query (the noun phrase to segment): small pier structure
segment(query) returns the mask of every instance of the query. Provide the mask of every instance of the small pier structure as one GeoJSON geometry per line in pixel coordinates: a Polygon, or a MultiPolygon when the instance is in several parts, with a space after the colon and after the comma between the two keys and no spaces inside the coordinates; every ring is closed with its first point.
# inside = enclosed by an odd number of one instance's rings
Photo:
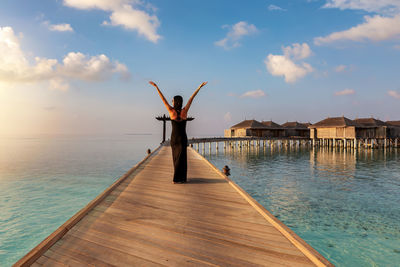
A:
{"type": "Polygon", "coordinates": [[[196,266],[334,266],[270,213],[243,190],[193,149],[188,148],[188,184],[172,184],[172,175],[173,171],[171,150],[169,146],[161,146],[133,168],[17,262],[14,266],[196,266]]]}

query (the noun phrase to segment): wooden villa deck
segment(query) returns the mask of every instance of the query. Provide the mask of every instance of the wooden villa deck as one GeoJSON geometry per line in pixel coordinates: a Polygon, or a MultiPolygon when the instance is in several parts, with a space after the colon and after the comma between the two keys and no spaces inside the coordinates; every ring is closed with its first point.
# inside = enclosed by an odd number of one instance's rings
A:
{"type": "Polygon", "coordinates": [[[330,263],[254,200],[245,192],[225,176],[193,149],[188,148],[188,184],[172,184],[172,159],[170,147],[163,146],[150,155],[74,216],[13,266],[154,266],[158,265],[179,266],[332,266],[330,263]]]}

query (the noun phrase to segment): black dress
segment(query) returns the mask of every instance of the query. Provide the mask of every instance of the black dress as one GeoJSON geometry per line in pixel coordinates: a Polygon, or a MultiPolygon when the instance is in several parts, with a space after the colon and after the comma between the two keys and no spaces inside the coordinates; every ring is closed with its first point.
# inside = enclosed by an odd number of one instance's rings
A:
{"type": "Polygon", "coordinates": [[[172,125],[171,140],[170,144],[171,144],[173,160],[174,169],[174,173],[173,182],[187,182],[187,146],[188,142],[186,132],[186,120],[180,119],[180,112],[178,112],[178,120],[171,120],[172,125]]]}

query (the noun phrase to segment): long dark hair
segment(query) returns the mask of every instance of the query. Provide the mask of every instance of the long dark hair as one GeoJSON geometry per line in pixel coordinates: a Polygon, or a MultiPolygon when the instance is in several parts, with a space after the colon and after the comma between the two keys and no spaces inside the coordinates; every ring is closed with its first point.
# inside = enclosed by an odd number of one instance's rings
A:
{"type": "Polygon", "coordinates": [[[178,95],[176,95],[176,97],[175,95],[173,99],[174,101],[173,106],[176,111],[179,112],[182,110],[183,100],[182,96],[178,95]]]}

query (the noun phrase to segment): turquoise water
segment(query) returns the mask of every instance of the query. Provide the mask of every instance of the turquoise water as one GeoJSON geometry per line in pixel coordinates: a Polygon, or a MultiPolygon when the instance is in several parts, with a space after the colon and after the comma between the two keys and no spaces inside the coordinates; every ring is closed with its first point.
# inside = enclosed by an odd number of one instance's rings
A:
{"type": "Polygon", "coordinates": [[[221,169],[225,164],[231,168],[231,178],[260,203],[334,264],[338,266],[400,266],[400,150],[375,150],[345,151],[322,149],[313,150],[304,148],[274,150],[261,148],[225,151],[206,153],[205,157],[221,169]]]}
{"type": "Polygon", "coordinates": [[[155,149],[158,145],[160,137],[151,135],[122,135],[120,136],[47,136],[25,137],[0,137],[0,266],[10,266],[29,251],[72,216],[134,165],[145,157],[147,148],[155,149]]]}

